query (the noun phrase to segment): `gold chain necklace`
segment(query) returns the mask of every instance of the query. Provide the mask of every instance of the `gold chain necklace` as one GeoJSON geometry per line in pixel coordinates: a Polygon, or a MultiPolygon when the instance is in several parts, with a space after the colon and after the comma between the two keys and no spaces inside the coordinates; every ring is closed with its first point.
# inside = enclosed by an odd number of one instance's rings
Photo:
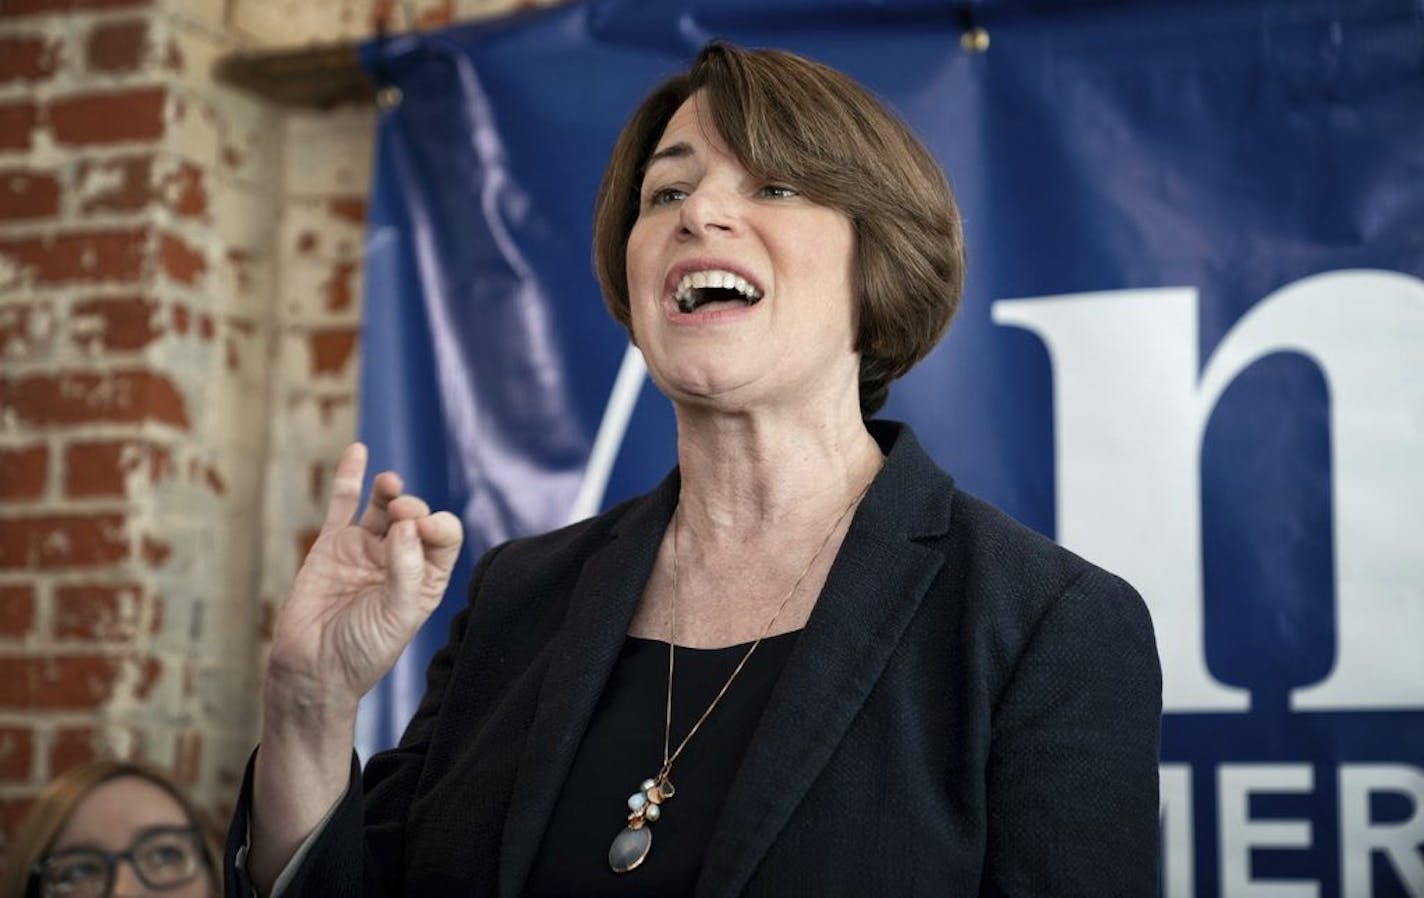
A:
{"type": "Polygon", "coordinates": [[[678,570],[679,538],[681,523],[680,505],[674,513],[672,556],[673,591],[671,604],[665,725],[662,765],[655,777],[645,779],[640,786],[627,800],[629,810],[627,826],[614,838],[607,857],[614,872],[623,873],[633,870],[647,858],[652,844],[651,824],[660,818],[662,805],[673,797],[676,791],[670,779],[671,767],[718,704],[776,622],[844,520],[863,498],[874,480],[874,476],[846,506],[831,526],[816,550],[783,598],[760,634],[747,650],[707,707],[675,748],[670,750],[671,725],[676,633],[676,612],[680,583],[678,570]]]}

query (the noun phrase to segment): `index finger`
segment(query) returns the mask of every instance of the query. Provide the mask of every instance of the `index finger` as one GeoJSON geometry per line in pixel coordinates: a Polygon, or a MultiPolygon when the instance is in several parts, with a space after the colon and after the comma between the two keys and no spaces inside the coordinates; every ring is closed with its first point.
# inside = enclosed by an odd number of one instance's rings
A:
{"type": "Polygon", "coordinates": [[[359,442],[353,442],[344,449],[338,461],[332,483],[332,488],[325,519],[322,526],[322,533],[349,525],[354,519],[359,503],[368,454],[365,445],[359,442]]]}

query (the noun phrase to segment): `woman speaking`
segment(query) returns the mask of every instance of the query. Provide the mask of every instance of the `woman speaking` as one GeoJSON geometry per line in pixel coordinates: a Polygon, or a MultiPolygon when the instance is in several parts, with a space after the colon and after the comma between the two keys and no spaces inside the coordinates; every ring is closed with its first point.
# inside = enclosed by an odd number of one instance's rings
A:
{"type": "Polygon", "coordinates": [[[956,488],[902,425],[870,421],[891,384],[935,345],[957,307],[964,270],[959,216],[942,172],[909,130],[845,75],[788,53],[713,45],[646,99],[620,136],[597,199],[594,256],[605,298],[676,410],[679,465],[656,490],[587,521],[490,550],[478,565],[448,644],[430,665],[424,699],[398,746],[357,771],[351,746],[358,699],[388,670],[443,594],[462,536],[457,519],[405,494],[394,472],[375,477],[369,506],[357,514],[366,450],[355,444],[340,457],[327,519],[278,619],[264,690],[262,734],[232,828],[227,867],[233,895],[420,896],[1151,895],[1157,886],[1160,676],[1150,618],[1132,588],[956,488]]]}

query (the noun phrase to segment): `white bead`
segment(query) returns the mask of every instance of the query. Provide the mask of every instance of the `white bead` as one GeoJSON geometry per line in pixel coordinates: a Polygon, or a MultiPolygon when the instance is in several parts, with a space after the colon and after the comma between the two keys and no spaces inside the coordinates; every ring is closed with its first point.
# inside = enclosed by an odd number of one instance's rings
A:
{"type": "Polygon", "coordinates": [[[660,809],[658,805],[654,804],[650,804],[645,809],[644,814],[647,821],[654,822],[660,818],[660,809]]]}
{"type": "Polygon", "coordinates": [[[628,800],[628,807],[633,811],[638,811],[644,808],[647,803],[646,795],[640,792],[631,795],[628,800]]]}
{"type": "Polygon", "coordinates": [[[639,790],[645,792],[656,785],[656,781],[651,778],[643,780],[639,790]]]}

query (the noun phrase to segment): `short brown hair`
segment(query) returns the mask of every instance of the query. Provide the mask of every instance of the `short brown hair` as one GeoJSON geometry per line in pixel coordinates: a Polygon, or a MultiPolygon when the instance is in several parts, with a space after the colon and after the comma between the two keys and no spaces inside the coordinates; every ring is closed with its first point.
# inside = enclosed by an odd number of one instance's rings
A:
{"type": "Polygon", "coordinates": [[[215,895],[222,894],[217,854],[213,840],[213,830],[205,816],[170,778],[155,768],[136,762],[112,760],[93,760],[70,769],[56,777],[48,784],[27,812],[6,857],[4,870],[0,872],[0,898],[39,898],[38,880],[32,875],[35,865],[42,861],[78,806],[99,786],[113,780],[131,776],[150,782],[170,795],[182,808],[190,824],[201,829],[206,874],[215,895]]]}
{"type": "Polygon", "coordinates": [[[717,131],[743,166],[755,177],[787,182],[812,201],[844,212],[854,224],[861,413],[867,417],[884,405],[890,382],[904,374],[938,342],[958,307],[962,291],[965,258],[960,218],[951,190],[938,164],[906,125],[845,74],[784,50],[746,50],[716,41],[704,47],[689,70],[664,82],[644,100],[618,138],[597,197],[594,227],[594,265],[610,312],[631,332],[626,256],[627,240],[638,216],[642,171],[674,112],[695,93],[703,92],[717,131]]]}

